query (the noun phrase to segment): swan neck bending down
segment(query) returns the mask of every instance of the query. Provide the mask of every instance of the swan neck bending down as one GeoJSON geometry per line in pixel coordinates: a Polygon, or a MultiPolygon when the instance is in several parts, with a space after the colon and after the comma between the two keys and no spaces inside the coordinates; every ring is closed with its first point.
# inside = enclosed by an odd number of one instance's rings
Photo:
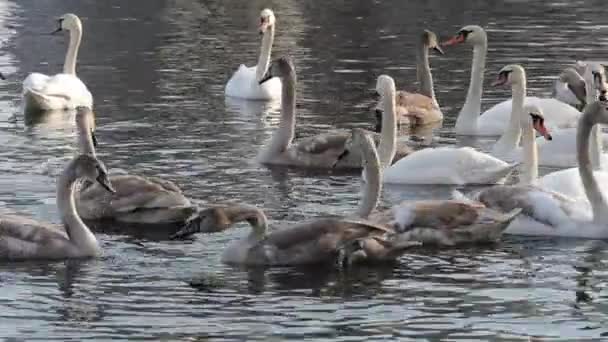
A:
{"type": "MultiPolygon", "coordinates": [[[[525,102],[527,84],[525,75],[525,71],[520,78],[511,84],[512,88],[512,104],[511,113],[507,129],[504,132],[494,146],[493,151],[497,156],[504,156],[514,150],[518,146],[521,139],[522,125],[521,123],[522,119],[526,119],[524,116],[524,100],[525,102]]],[[[524,132],[527,128],[523,128],[524,132]]]]}
{"type": "Polygon", "coordinates": [[[353,142],[359,145],[362,152],[364,170],[363,171],[364,175],[363,188],[363,192],[356,215],[362,218],[367,218],[376,207],[377,207],[382,189],[381,170],[381,163],[374,143],[370,136],[366,134],[363,130],[357,129],[353,131],[353,142]]]}
{"type": "Polygon", "coordinates": [[[264,31],[263,35],[261,48],[257,66],[256,69],[256,81],[260,81],[266,73],[270,63],[272,44],[273,44],[275,31],[274,24],[272,24],[264,31]]]}
{"type": "Polygon", "coordinates": [[[455,127],[457,132],[466,133],[475,132],[478,117],[481,111],[481,99],[482,95],[485,65],[487,50],[487,37],[484,32],[479,42],[474,46],[470,82],[465,103],[457,118],[455,127]]]}
{"type": "Polygon", "coordinates": [[[58,180],[57,187],[57,204],[60,215],[70,241],[83,250],[98,251],[99,247],[97,240],[93,234],[81,219],[77,213],[74,195],[78,177],[76,173],[76,168],[72,166],[78,159],[74,159],[67,167],[58,180]]]}
{"type": "Polygon", "coordinates": [[[440,108],[437,101],[435,96],[433,80],[430,67],[429,60],[429,50],[427,45],[423,39],[417,46],[417,52],[416,56],[417,60],[417,79],[419,83],[420,88],[419,89],[420,94],[424,95],[432,99],[434,107],[440,108]]]}
{"type": "Polygon", "coordinates": [[[79,151],[80,154],[88,154],[92,156],[96,155],[95,147],[93,139],[94,123],[94,115],[92,111],[87,107],[76,107],[76,121],[77,131],[79,151]]]}
{"type": "Polygon", "coordinates": [[[377,153],[379,156],[382,168],[386,168],[390,166],[396,153],[397,137],[396,99],[396,88],[393,79],[385,75],[381,75],[379,78],[380,87],[384,88],[380,90],[384,93],[382,97],[382,108],[384,108],[382,119],[381,135],[377,153]]]}
{"type": "Polygon", "coordinates": [[[78,52],[82,37],[82,28],[79,21],[75,28],[69,30],[70,37],[69,44],[65,59],[63,72],[66,74],[76,75],[76,63],[78,52]]]}
{"type": "Polygon", "coordinates": [[[587,106],[584,114],[580,119],[577,131],[577,156],[579,168],[579,173],[588,199],[591,205],[593,214],[593,219],[595,222],[608,223],[608,207],[604,198],[599,189],[598,184],[593,174],[589,152],[589,140],[592,128],[596,123],[592,117],[602,110],[600,102],[593,102],[587,106]]]}

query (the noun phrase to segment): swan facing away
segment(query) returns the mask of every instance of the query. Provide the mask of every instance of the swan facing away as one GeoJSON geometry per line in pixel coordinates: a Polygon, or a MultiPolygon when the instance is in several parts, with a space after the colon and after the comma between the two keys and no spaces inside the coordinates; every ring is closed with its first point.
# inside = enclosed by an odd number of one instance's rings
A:
{"type": "MultiPolygon", "coordinates": [[[[349,157],[341,160],[336,165],[335,160],[348,148],[348,142],[351,135],[349,131],[330,132],[293,141],[295,134],[296,73],[291,59],[287,57],[281,57],[272,62],[266,75],[260,82],[263,83],[275,77],[280,77],[282,81],[281,117],[279,126],[275,131],[269,143],[258,155],[258,161],[263,164],[272,165],[278,165],[318,169],[361,169],[361,152],[351,148],[349,157]]],[[[394,96],[395,92],[394,81],[389,76],[383,75],[378,78],[377,91],[383,95],[386,102],[382,129],[379,139],[379,149],[382,160],[391,162],[410,153],[411,149],[406,145],[396,143],[396,125],[394,96]]]]}
{"type": "MultiPolygon", "coordinates": [[[[485,65],[487,50],[487,34],[480,26],[474,25],[464,26],[455,36],[441,45],[453,45],[466,43],[473,46],[473,57],[470,82],[465,102],[456,120],[455,130],[457,134],[466,135],[484,135],[488,136],[501,135],[508,126],[509,118],[512,108],[511,100],[504,101],[492,107],[481,114],[481,103],[485,65]]],[[[560,128],[575,127],[580,116],[580,112],[574,107],[552,98],[547,99],[534,97],[525,97],[525,104],[535,104],[541,107],[546,116],[546,122],[550,128],[560,128]]]]}
{"type": "Polygon", "coordinates": [[[105,167],[101,161],[90,155],[79,155],[70,162],[59,177],[57,184],[57,204],[65,230],[61,227],[33,220],[25,217],[12,215],[0,215],[0,258],[12,260],[41,259],[59,259],[89,257],[99,256],[102,252],[94,235],[79,217],[75,207],[74,193],[78,181],[82,179],[99,184],[108,193],[114,192],[105,167]]]}
{"type": "MultiPolygon", "coordinates": [[[[151,226],[166,226],[175,230],[187,222],[199,210],[183,194],[180,188],[170,181],[155,177],[145,177],[134,175],[117,175],[110,178],[115,191],[109,194],[101,184],[89,182],[85,183],[77,194],[76,199],[76,205],[80,216],[87,220],[112,220],[120,223],[151,226]]],[[[78,107],[76,111],[76,123],[78,131],[78,141],[80,153],[95,156],[96,139],[94,139],[95,118],[91,109],[87,107],[78,107]]]]}
{"type": "Polygon", "coordinates": [[[593,126],[608,123],[608,103],[604,101],[598,101],[588,104],[578,126],[577,133],[578,167],[580,176],[589,205],[578,200],[536,186],[528,179],[524,179],[518,185],[508,186],[498,186],[485,189],[477,194],[477,199],[485,204],[498,210],[509,210],[515,207],[523,208],[523,214],[508,227],[506,233],[525,235],[540,235],[604,239],[608,238],[608,209],[605,198],[599,188],[597,180],[593,172],[589,152],[589,139],[593,126]]]}
{"type": "Polygon", "coordinates": [[[85,106],[93,108],[93,99],[91,94],[86,86],[76,75],[76,61],[82,35],[82,25],[80,19],[75,14],[65,14],[58,19],[59,28],[54,32],[59,32],[65,30],[69,31],[70,37],[69,44],[64,64],[63,73],[57,74],[53,76],[49,76],[39,73],[31,73],[23,82],[23,90],[22,94],[25,112],[52,110],[73,109],[78,106],[85,106]]]}
{"type": "MultiPolygon", "coordinates": [[[[425,125],[438,122],[444,119],[435,95],[431,70],[429,63],[429,50],[431,49],[443,55],[443,51],[439,46],[438,40],[436,34],[428,30],[424,30],[416,47],[417,69],[417,79],[419,86],[419,93],[412,93],[405,91],[398,91],[396,95],[396,107],[398,120],[398,124],[414,126],[425,125]]],[[[376,114],[379,120],[384,109],[382,98],[376,106],[376,114]]]]}
{"type": "Polygon", "coordinates": [[[272,46],[274,40],[275,28],[275,16],[272,10],[268,9],[261,10],[260,19],[259,31],[262,36],[262,44],[257,66],[249,67],[241,64],[225,86],[225,93],[227,96],[252,100],[272,100],[281,98],[281,83],[280,79],[273,79],[261,85],[259,82],[265,74],[269,66],[272,46]]]}
{"type": "Polygon", "coordinates": [[[366,179],[364,193],[359,205],[355,218],[341,217],[323,218],[268,232],[268,221],[262,210],[248,205],[227,205],[214,207],[203,210],[199,216],[197,223],[186,226],[171,238],[179,238],[200,232],[207,233],[221,232],[242,221],[248,222],[252,229],[251,233],[245,238],[229,243],[222,255],[222,261],[230,264],[253,265],[296,265],[320,263],[344,263],[351,264],[362,260],[363,255],[360,249],[352,248],[353,244],[377,247],[366,251],[371,254],[364,260],[369,261],[394,259],[406,248],[418,243],[405,242],[398,246],[384,239],[385,235],[393,230],[364,219],[376,207],[381,190],[380,171],[380,162],[371,138],[362,130],[356,128],[352,134],[355,142],[360,135],[369,143],[365,146],[361,145],[365,165],[364,172],[366,179]]]}

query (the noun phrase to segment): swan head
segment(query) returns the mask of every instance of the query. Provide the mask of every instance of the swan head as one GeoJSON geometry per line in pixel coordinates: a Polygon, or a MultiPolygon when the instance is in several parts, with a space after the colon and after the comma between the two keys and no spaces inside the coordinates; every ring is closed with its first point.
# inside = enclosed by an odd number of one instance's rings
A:
{"type": "Polygon", "coordinates": [[[384,74],[385,75],[381,75],[377,78],[376,89],[376,93],[380,96],[378,97],[390,96],[394,96],[396,89],[395,83],[393,78],[389,76],[384,74]]]}
{"type": "Polygon", "coordinates": [[[559,77],[559,81],[566,84],[579,101],[584,102],[586,101],[586,85],[585,80],[577,70],[573,66],[565,69],[560,73],[559,77]]]}
{"type": "Polygon", "coordinates": [[[605,98],[608,91],[608,85],[606,82],[606,76],[605,69],[604,65],[598,62],[587,62],[587,63],[578,61],[577,63],[584,63],[584,67],[583,76],[585,82],[592,82],[595,88],[599,93],[600,97],[605,98]]]}
{"type": "Polygon", "coordinates": [[[110,193],[115,193],[116,191],[111,184],[107,170],[104,164],[97,158],[88,154],[81,154],[75,158],[69,167],[75,178],[87,180],[91,182],[97,182],[110,193]]]}
{"type": "Polygon", "coordinates": [[[499,72],[496,80],[491,84],[494,86],[507,85],[520,84],[526,81],[526,76],[525,69],[520,65],[514,64],[510,64],[502,68],[499,72]]]}
{"type": "Polygon", "coordinates": [[[524,106],[524,113],[527,113],[528,115],[522,115],[521,126],[522,128],[529,127],[531,124],[534,130],[535,130],[542,136],[547,140],[552,141],[552,136],[549,131],[545,125],[545,121],[543,111],[538,105],[534,104],[528,104],[524,106]]]}
{"type": "Polygon", "coordinates": [[[54,33],[66,30],[69,31],[82,31],[82,25],[80,19],[76,14],[68,13],[63,15],[57,19],[58,24],[58,28],[52,33],[54,33]]]}
{"type": "Polygon", "coordinates": [[[98,142],[97,141],[95,133],[96,126],[95,121],[95,115],[93,111],[89,107],[85,106],[77,106],[76,109],[76,114],[75,121],[77,126],[82,128],[89,129],[93,143],[94,147],[97,147],[98,142]]]}
{"type": "MultiPolygon", "coordinates": [[[[373,162],[374,158],[372,156],[375,154],[377,157],[377,153],[374,141],[367,132],[366,130],[359,128],[353,128],[350,135],[349,139],[345,144],[345,148],[343,152],[337,157],[332,167],[332,168],[336,166],[340,161],[347,157],[350,153],[351,148],[357,149],[361,151],[362,161],[362,165],[364,169],[368,167],[368,164],[373,162]]],[[[379,167],[379,162],[376,156],[376,167],[379,167]]]]}
{"type": "Polygon", "coordinates": [[[271,10],[267,8],[261,11],[260,16],[259,32],[260,34],[264,34],[270,27],[274,27],[275,23],[275,16],[272,10],[271,10]]]}
{"type": "Polygon", "coordinates": [[[440,48],[438,39],[435,33],[429,30],[424,30],[421,37],[421,43],[428,49],[432,49],[442,55],[444,54],[443,50],[440,48]]]}
{"type": "Polygon", "coordinates": [[[266,74],[259,80],[259,84],[262,84],[270,79],[274,77],[278,77],[282,79],[290,76],[295,77],[295,68],[293,62],[291,58],[287,56],[283,56],[272,61],[268,68],[266,74]]]}
{"type": "Polygon", "coordinates": [[[197,216],[189,221],[187,224],[171,236],[170,239],[176,239],[185,237],[197,233],[215,233],[224,231],[232,227],[239,222],[245,221],[250,224],[256,237],[263,237],[267,228],[267,220],[263,211],[254,206],[243,204],[231,204],[207,208],[198,212],[197,216]]]}
{"type": "Polygon", "coordinates": [[[468,25],[463,27],[459,30],[457,34],[441,44],[445,46],[458,45],[464,43],[466,43],[473,46],[485,44],[487,43],[487,36],[485,30],[481,26],[475,25],[468,25]]]}

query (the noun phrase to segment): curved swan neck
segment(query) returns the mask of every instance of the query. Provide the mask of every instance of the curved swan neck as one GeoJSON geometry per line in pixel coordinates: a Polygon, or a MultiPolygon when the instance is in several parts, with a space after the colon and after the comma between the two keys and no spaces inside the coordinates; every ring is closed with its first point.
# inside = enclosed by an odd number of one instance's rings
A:
{"type": "Polygon", "coordinates": [[[519,185],[526,185],[533,184],[537,180],[538,176],[538,153],[535,136],[534,130],[531,124],[522,127],[523,137],[522,135],[523,155],[523,170],[520,176],[519,185]]]}
{"type": "Polygon", "coordinates": [[[75,202],[74,195],[77,179],[72,161],[60,177],[57,184],[57,204],[63,224],[69,237],[70,241],[80,248],[90,250],[95,250],[99,249],[98,242],[93,234],[80,218],[77,212],[75,202]]]}
{"type": "Polygon", "coordinates": [[[434,105],[439,109],[439,105],[437,101],[435,96],[434,87],[429,60],[429,53],[428,46],[421,42],[418,46],[416,58],[417,58],[417,79],[419,83],[419,93],[423,95],[427,96],[432,99],[434,105]]]}
{"type": "Polygon", "coordinates": [[[296,84],[296,75],[294,70],[290,74],[282,78],[282,89],[281,112],[281,116],[278,130],[274,134],[269,147],[269,151],[272,153],[279,153],[285,151],[294,139],[295,133],[296,84]]]}
{"type": "Polygon", "coordinates": [[[70,36],[69,44],[65,59],[63,72],[66,74],[76,75],[76,63],[79,47],[81,42],[82,34],[82,28],[78,27],[73,29],[69,30],[70,36]]]}
{"type": "Polygon", "coordinates": [[[382,115],[382,125],[379,145],[377,154],[379,155],[382,168],[386,168],[391,165],[396,152],[397,129],[396,114],[396,105],[395,92],[393,89],[387,96],[383,96],[382,101],[382,108],[384,108],[382,115]]]}
{"type": "Polygon", "coordinates": [[[245,220],[249,222],[251,226],[251,232],[249,235],[249,239],[259,240],[263,239],[266,235],[268,228],[268,221],[266,216],[263,211],[257,208],[247,206],[242,208],[237,214],[233,221],[236,222],[245,220]]]}
{"type": "Polygon", "coordinates": [[[263,35],[261,48],[257,66],[256,69],[256,82],[262,79],[266,73],[270,63],[271,52],[274,39],[275,29],[273,24],[265,31],[263,35]]]}
{"type": "Polygon", "coordinates": [[[524,104],[526,93],[526,81],[525,78],[518,82],[512,84],[512,108],[508,126],[500,138],[494,146],[494,153],[500,156],[505,156],[517,147],[521,139],[521,134],[522,128],[521,123],[524,118],[524,104]]]}
{"type": "Polygon", "coordinates": [[[477,127],[477,118],[481,112],[481,99],[482,95],[485,65],[487,50],[487,37],[484,36],[481,42],[475,45],[473,49],[473,55],[470,82],[465,102],[462,109],[459,114],[456,121],[456,131],[462,133],[468,133],[476,131],[477,127]]]}
{"type": "Polygon", "coordinates": [[[608,222],[608,208],[604,198],[599,190],[597,182],[593,174],[589,152],[589,139],[592,127],[594,124],[590,119],[586,112],[580,120],[577,131],[577,156],[579,168],[579,172],[584,189],[592,208],[593,218],[596,222],[600,221],[604,223],[608,222]]]}
{"type": "Polygon", "coordinates": [[[367,218],[376,207],[377,207],[382,189],[381,170],[381,166],[379,157],[372,140],[367,135],[365,144],[369,145],[363,148],[363,157],[365,162],[363,171],[364,173],[363,192],[356,215],[362,218],[367,218]]]}

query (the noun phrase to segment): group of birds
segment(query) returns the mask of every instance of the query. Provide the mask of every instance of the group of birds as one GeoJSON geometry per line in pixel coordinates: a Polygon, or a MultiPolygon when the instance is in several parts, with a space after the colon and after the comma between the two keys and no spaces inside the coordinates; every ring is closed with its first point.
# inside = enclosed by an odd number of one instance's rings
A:
{"type": "Polygon", "coordinates": [[[75,14],[66,14],[59,18],[57,31],[67,30],[71,36],[63,72],[51,77],[37,73],[30,74],[23,83],[23,104],[27,110],[75,110],[79,153],[68,164],[57,181],[57,203],[63,226],[46,224],[16,215],[0,215],[0,259],[56,259],[99,256],[102,250],[87,223],[100,221],[138,226],[142,229],[167,228],[167,238],[180,239],[199,233],[218,233],[245,222],[251,226],[251,233],[242,239],[233,241],[225,248],[222,259],[226,263],[253,265],[295,265],[330,262],[348,266],[361,262],[393,261],[412,246],[433,246],[444,247],[498,241],[503,233],[608,238],[608,209],[602,190],[608,175],[602,170],[603,144],[600,124],[608,124],[607,84],[604,67],[598,62],[578,62],[561,73],[554,86],[554,98],[526,97],[526,73],[521,65],[507,65],[498,72],[494,86],[506,85],[512,88],[512,98],[480,113],[488,35],[480,26],[465,26],[447,41],[440,43],[434,32],[424,30],[417,44],[417,74],[419,89],[417,93],[397,91],[393,77],[379,75],[375,86],[379,97],[376,109],[382,120],[379,134],[363,130],[334,131],[295,140],[297,79],[293,61],[290,57],[270,58],[277,18],[269,8],[260,13],[259,27],[262,43],[258,64],[253,67],[240,66],[225,86],[225,96],[254,100],[281,100],[281,120],[271,139],[258,155],[258,161],[265,165],[280,165],[298,168],[363,170],[363,192],[358,209],[349,215],[320,218],[271,231],[263,210],[251,205],[236,203],[215,204],[201,210],[190,202],[175,183],[158,178],[131,175],[111,176],[96,155],[95,118],[92,95],[75,73],[76,58],[82,35],[82,23],[75,14]],[[442,47],[461,44],[473,46],[473,62],[467,98],[456,122],[455,133],[462,135],[500,135],[490,154],[467,147],[441,147],[415,150],[397,140],[398,124],[425,125],[441,121],[443,116],[435,94],[429,59],[429,50],[444,54],[442,47]],[[383,183],[464,185],[479,184],[488,186],[470,194],[455,193],[453,199],[405,201],[385,210],[377,209],[383,183]],[[571,168],[538,178],[538,164],[571,168]],[[519,183],[502,185],[520,165],[519,183]]]}

